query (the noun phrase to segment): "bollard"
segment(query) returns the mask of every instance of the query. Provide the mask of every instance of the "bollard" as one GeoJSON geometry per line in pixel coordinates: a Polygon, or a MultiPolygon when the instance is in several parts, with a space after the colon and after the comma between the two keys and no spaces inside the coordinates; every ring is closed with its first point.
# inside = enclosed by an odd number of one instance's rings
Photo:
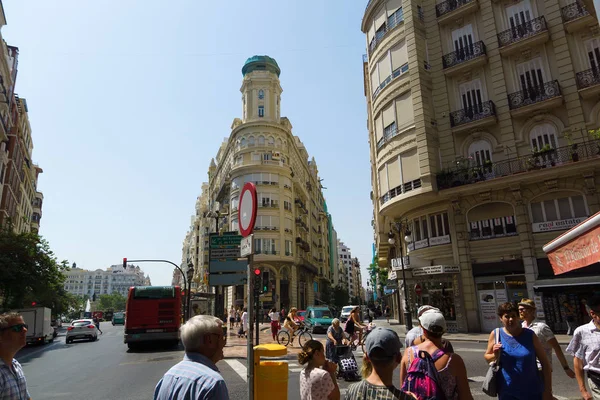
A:
{"type": "Polygon", "coordinates": [[[287,355],[287,347],[277,344],[265,344],[254,347],[254,400],[287,400],[288,396],[288,363],[281,361],[260,361],[260,357],[281,357],[287,355]]]}

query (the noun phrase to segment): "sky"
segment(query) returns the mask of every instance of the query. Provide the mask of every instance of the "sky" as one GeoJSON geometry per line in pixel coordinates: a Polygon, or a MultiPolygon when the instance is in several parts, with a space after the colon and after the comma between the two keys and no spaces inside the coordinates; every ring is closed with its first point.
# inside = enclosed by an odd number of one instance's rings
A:
{"type": "MultiPolygon", "coordinates": [[[[296,1],[277,0],[212,2],[199,0],[158,1],[154,0],[3,0],[7,24],[2,30],[4,41],[20,49],[16,92],[27,101],[34,145],[33,160],[43,168],[37,188],[45,194],[40,234],[48,240],[58,259],[76,263],[81,268],[92,270],[122,263],[122,259],[166,259],[180,264],[184,238],[210,162],[229,133],[233,119],[241,116],[241,68],[248,57],[265,54],[275,58],[281,68],[282,116],[288,117],[311,157],[315,156],[324,187],[324,194],[339,238],[351,248],[352,254],[360,260],[365,283],[373,243],[370,171],[366,105],[361,64],[366,40],[359,27],[367,1],[328,0],[296,1]]],[[[170,285],[173,269],[169,264],[139,264],[155,285],[170,285]]]]}

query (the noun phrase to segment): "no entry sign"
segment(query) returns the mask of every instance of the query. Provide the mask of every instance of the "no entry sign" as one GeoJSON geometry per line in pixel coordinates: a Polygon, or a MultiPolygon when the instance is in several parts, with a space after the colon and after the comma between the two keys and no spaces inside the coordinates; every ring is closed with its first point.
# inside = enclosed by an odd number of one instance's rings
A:
{"type": "Polygon", "coordinates": [[[240,197],[239,206],[238,219],[240,232],[243,237],[246,237],[253,233],[257,212],[257,195],[255,183],[248,182],[243,186],[240,197]]]}

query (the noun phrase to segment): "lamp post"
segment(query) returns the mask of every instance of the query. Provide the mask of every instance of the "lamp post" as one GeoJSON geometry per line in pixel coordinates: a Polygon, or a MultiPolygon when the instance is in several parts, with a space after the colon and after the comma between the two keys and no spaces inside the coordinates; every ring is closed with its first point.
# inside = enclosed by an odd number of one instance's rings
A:
{"type": "Polygon", "coordinates": [[[187,283],[188,287],[187,288],[186,314],[186,321],[190,319],[191,311],[190,313],[191,307],[191,284],[193,279],[194,271],[194,267],[192,263],[188,261],[188,267],[186,272],[187,276],[187,283]]]}
{"type": "MultiPolygon", "coordinates": [[[[401,221],[391,224],[391,229],[388,235],[388,243],[392,246],[396,244],[396,233],[398,236],[396,255],[399,255],[401,266],[405,301],[404,312],[405,324],[407,333],[412,327],[412,314],[411,314],[408,296],[408,287],[406,282],[405,269],[403,255],[402,245],[400,241],[401,234],[404,233],[405,237],[405,242],[408,244],[411,240],[411,233],[408,227],[408,220],[401,221]]],[[[398,306],[400,306],[400,296],[399,291],[397,291],[398,295],[398,306]]]]}

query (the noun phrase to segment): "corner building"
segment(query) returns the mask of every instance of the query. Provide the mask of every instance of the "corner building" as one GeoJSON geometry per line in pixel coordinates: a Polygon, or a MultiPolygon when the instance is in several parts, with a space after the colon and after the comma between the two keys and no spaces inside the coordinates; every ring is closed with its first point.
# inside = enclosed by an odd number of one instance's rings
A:
{"type": "Polygon", "coordinates": [[[366,37],[367,54],[363,57],[365,97],[367,101],[376,243],[380,268],[389,268],[396,251],[387,243],[391,222],[405,222],[412,234],[410,244],[401,239],[404,254],[409,250],[407,281],[411,311],[426,303],[438,306],[447,316],[449,331],[488,332],[499,324],[494,310],[501,302],[528,297],[535,299],[547,322],[558,332],[566,328],[563,301],[576,305],[599,288],[599,265],[555,277],[541,246],[600,209],[598,191],[600,164],[600,144],[596,129],[600,128],[600,34],[592,1],[584,0],[498,0],[432,1],[370,0],[366,7],[361,28],[366,37]]]}
{"type": "MultiPolygon", "coordinates": [[[[263,270],[263,282],[268,281],[268,293],[260,297],[263,309],[296,307],[301,310],[315,303],[315,296],[322,284],[333,279],[330,257],[329,218],[321,188],[317,165],[314,158],[310,159],[307,151],[300,139],[292,134],[292,125],[286,117],[281,117],[280,110],[282,88],[279,81],[280,69],[275,60],[267,56],[255,56],[248,59],[242,69],[242,118],[234,118],[230,136],[220,149],[209,169],[210,210],[217,207],[229,231],[238,231],[238,211],[241,189],[246,182],[256,183],[258,198],[258,213],[254,230],[254,264],[263,270]]],[[[225,287],[224,310],[216,309],[217,316],[232,306],[240,306],[247,304],[247,285],[225,287]]]]}

